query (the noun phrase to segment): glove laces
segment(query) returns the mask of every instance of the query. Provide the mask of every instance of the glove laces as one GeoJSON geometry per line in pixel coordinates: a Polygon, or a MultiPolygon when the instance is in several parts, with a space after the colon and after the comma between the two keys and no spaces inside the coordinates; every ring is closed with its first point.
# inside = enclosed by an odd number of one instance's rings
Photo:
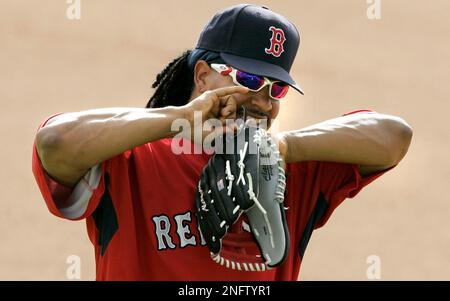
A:
{"type": "Polygon", "coordinates": [[[237,180],[236,184],[239,184],[242,180],[243,185],[247,185],[246,184],[244,176],[244,172],[245,166],[244,161],[247,151],[248,146],[248,142],[245,142],[243,150],[241,150],[239,151],[240,155],[240,159],[237,164],[240,170],[239,172],[239,176],[237,180]]]}

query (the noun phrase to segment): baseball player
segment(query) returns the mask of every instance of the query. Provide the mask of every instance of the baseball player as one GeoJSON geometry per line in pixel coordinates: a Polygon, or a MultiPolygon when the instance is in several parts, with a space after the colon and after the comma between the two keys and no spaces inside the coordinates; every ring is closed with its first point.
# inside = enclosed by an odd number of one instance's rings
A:
{"type": "MultiPolygon", "coordinates": [[[[269,122],[275,119],[289,89],[304,92],[289,73],[299,47],[300,39],[298,30],[289,20],[265,7],[245,4],[229,7],[216,13],[201,33],[196,47],[170,62],[158,75],[153,85],[155,91],[145,108],[107,108],[51,115],[39,126],[33,150],[32,170],[49,211],[56,216],[70,220],[86,220],[88,234],[95,250],[96,280],[297,280],[302,260],[312,232],[325,224],[337,206],[347,198],[352,198],[364,187],[398,164],[407,152],[413,132],[402,118],[366,110],[355,111],[305,128],[277,134],[280,157],[285,162],[286,186],[284,201],[287,229],[290,240],[283,263],[270,269],[250,264],[232,266],[211,260],[210,251],[200,228],[195,203],[200,174],[212,156],[191,140],[194,135],[180,136],[180,129],[172,127],[175,120],[185,120],[192,128],[196,127],[195,113],[200,114],[202,123],[212,118],[222,121],[238,118],[243,109],[250,118],[269,122]],[[173,143],[197,151],[180,153],[173,150],[173,143]]],[[[227,248],[234,250],[236,257],[254,255],[258,248],[244,216],[226,227],[228,235],[236,239],[227,248]]]]}

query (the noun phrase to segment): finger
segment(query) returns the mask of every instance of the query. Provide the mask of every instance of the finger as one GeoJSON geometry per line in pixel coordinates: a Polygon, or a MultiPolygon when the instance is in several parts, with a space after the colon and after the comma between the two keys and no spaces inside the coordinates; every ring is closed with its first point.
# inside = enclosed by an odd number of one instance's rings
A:
{"type": "Polygon", "coordinates": [[[215,199],[214,205],[215,209],[221,220],[226,222],[226,225],[232,225],[237,219],[240,213],[239,208],[228,193],[227,194],[228,189],[227,188],[229,183],[227,183],[225,167],[226,163],[223,156],[215,156],[208,164],[209,168],[205,169],[207,173],[210,180],[209,186],[215,199]]]}
{"type": "Polygon", "coordinates": [[[209,180],[205,172],[204,172],[201,177],[199,193],[196,203],[197,203],[197,208],[209,226],[212,234],[217,239],[221,238],[225,235],[226,231],[226,227],[222,224],[222,219],[220,219],[217,211],[214,204],[215,200],[211,196],[211,190],[209,186],[209,180]]]}
{"type": "Polygon", "coordinates": [[[236,115],[237,107],[236,100],[232,97],[228,97],[227,99],[223,99],[222,102],[223,107],[220,112],[222,117],[227,118],[234,119],[234,118],[236,115]]]}
{"type": "Polygon", "coordinates": [[[216,254],[220,252],[221,246],[221,239],[215,239],[215,235],[212,233],[210,224],[209,224],[208,220],[203,217],[200,212],[196,213],[197,218],[200,228],[201,233],[208,247],[212,253],[216,254]]]}
{"type": "Polygon", "coordinates": [[[227,87],[223,87],[212,91],[218,98],[222,97],[236,93],[240,93],[244,94],[248,92],[250,90],[246,87],[240,86],[231,86],[227,87]]]}

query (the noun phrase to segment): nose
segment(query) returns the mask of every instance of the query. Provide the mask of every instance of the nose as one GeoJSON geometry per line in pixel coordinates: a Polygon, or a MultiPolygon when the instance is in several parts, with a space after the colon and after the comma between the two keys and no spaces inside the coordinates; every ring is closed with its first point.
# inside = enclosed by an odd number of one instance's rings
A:
{"type": "Polygon", "coordinates": [[[257,92],[252,92],[252,104],[256,106],[262,111],[267,112],[271,110],[272,108],[272,100],[269,93],[269,87],[267,86],[261,90],[257,92]]]}

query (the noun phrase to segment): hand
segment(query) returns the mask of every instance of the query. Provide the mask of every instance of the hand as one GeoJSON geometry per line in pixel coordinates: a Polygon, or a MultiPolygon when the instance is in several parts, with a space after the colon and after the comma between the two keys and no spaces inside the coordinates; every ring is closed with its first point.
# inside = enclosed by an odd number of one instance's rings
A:
{"type": "Polygon", "coordinates": [[[214,118],[224,121],[227,119],[234,119],[236,116],[236,112],[237,106],[235,96],[232,94],[239,93],[244,94],[248,92],[248,88],[240,86],[230,86],[207,91],[183,107],[187,110],[189,120],[193,125],[194,113],[196,111],[202,113],[203,122],[209,119],[214,118]]]}
{"type": "Polygon", "coordinates": [[[202,141],[209,134],[213,132],[222,133],[223,131],[232,130],[228,128],[217,129],[209,131],[204,129],[203,124],[214,119],[219,121],[221,126],[226,126],[226,119],[236,119],[237,103],[236,98],[233,94],[239,93],[244,94],[248,92],[248,88],[240,86],[230,86],[207,91],[181,108],[185,111],[185,115],[191,126],[191,139],[194,140],[194,128],[201,127],[198,131],[202,132],[202,141]],[[202,117],[196,120],[195,115],[202,117]]]}

